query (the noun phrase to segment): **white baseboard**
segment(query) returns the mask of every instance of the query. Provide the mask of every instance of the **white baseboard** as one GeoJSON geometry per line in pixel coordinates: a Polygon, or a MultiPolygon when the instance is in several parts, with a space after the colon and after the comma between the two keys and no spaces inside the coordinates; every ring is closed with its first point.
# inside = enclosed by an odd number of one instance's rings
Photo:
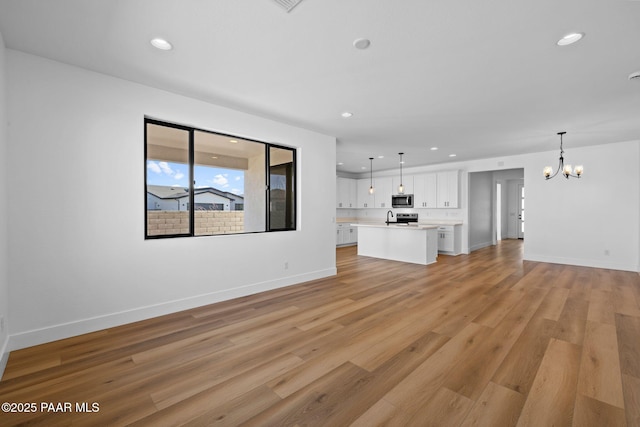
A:
{"type": "Polygon", "coordinates": [[[8,361],[9,355],[8,345],[9,343],[9,336],[7,336],[4,341],[0,347],[0,381],[4,375],[4,371],[8,361]]]}
{"type": "Polygon", "coordinates": [[[493,244],[493,242],[489,241],[490,242],[485,242],[473,245],[470,248],[471,252],[475,251],[476,250],[481,249],[485,247],[492,246],[493,244]]]}
{"type": "Polygon", "coordinates": [[[616,262],[597,260],[591,260],[577,259],[562,257],[553,257],[545,255],[535,254],[525,254],[523,259],[529,261],[552,263],[597,268],[618,270],[625,271],[638,272],[638,266],[624,264],[616,262]]]}
{"type": "Polygon", "coordinates": [[[338,273],[336,267],[279,279],[242,286],[236,288],[224,290],[150,306],[141,307],[130,310],[108,314],[14,334],[9,336],[8,344],[5,343],[5,352],[12,351],[109,328],[202,306],[301,283],[335,275],[338,273]]]}

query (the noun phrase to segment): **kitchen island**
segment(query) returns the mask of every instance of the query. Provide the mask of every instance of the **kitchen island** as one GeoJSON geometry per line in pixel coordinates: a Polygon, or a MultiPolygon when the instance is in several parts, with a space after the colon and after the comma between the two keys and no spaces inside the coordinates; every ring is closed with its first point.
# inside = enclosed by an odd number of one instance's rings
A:
{"type": "Polygon", "coordinates": [[[360,223],[355,223],[351,225],[358,227],[358,255],[366,256],[426,265],[436,262],[438,253],[437,225],[396,224],[360,223]]]}

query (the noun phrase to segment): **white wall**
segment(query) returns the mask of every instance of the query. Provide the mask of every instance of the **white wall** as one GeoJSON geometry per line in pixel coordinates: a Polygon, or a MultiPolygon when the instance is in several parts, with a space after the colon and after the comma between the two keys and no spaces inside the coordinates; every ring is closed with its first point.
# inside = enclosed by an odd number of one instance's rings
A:
{"type": "Polygon", "coordinates": [[[565,147],[565,161],[572,164],[584,164],[585,171],[583,178],[567,180],[561,176],[548,181],[541,179],[541,169],[538,165],[555,164],[554,159],[559,153],[550,152],[531,155],[528,159],[529,167],[525,168],[526,205],[525,240],[525,257],[530,260],[556,262],[635,271],[639,271],[638,252],[640,233],[640,223],[637,219],[640,208],[639,188],[640,182],[638,163],[640,143],[636,141],[581,148],[565,147]]]}
{"type": "Polygon", "coordinates": [[[335,142],[334,138],[15,51],[7,50],[9,141],[9,232],[10,334],[9,349],[15,349],[149,317],[335,274],[334,215],[335,187],[325,185],[335,179],[335,142]],[[191,126],[298,148],[298,231],[155,240],[144,240],[144,198],[143,119],[145,115],[191,126]],[[104,201],[121,200],[121,209],[104,201]],[[28,189],[39,188],[37,199],[28,189]]]}
{"type": "Polygon", "coordinates": [[[493,186],[495,186],[492,172],[477,172],[469,174],[469,250],[473,251],[493,244],[494,217],[493,216],[493,199],[494,195],[493,186]]]}
{"type": "Polygon", "coordinates": [[[9,303],[8,242],[8,234],[7,171],[8,164],[7,157],[7,127],[5,77],[6,71],[5,46],[1,33],[0,36],[0,316],[3,320],[4,326],[0,331],[0,377],[1,379],[8,356],[6,351],[8,342],[9,303]]]}

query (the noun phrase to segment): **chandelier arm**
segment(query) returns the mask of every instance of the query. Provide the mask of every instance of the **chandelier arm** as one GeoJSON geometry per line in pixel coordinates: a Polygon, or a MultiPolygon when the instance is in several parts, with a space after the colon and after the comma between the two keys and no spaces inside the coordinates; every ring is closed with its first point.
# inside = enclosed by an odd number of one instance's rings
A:
{"type": "Polygon", "coordinates": [[[559,159],[559,165],[555,172],[551,175],[548,177],[545,178],[548,180],[554,178],[563,167],[563,158],[562,155],[559,159]]]}

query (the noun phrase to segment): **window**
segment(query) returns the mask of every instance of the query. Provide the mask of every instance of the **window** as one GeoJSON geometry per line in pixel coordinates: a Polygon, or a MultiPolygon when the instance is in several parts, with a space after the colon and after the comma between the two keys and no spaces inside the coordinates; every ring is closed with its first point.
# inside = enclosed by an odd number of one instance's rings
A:
{"type": "Polygon", "coordinates": [[[269,190],[270,203],[269,208],[270,229],[275,230],[287,230],[295,227],[295,216],[294,203],[295,195],[293,182],[295,173],[293,159],[293,150],[271,147],[269,149],[269,177],[270,181],[269,190]]]}
{"type": "Polygon", "coordinates": [[[295,176],[296,149],[289,148],[233,136],[211,132],[145,118],[145,188],[146,196],[145,238],[178,237],[294,230],[296,226],[296,193],[295,176]]]}

